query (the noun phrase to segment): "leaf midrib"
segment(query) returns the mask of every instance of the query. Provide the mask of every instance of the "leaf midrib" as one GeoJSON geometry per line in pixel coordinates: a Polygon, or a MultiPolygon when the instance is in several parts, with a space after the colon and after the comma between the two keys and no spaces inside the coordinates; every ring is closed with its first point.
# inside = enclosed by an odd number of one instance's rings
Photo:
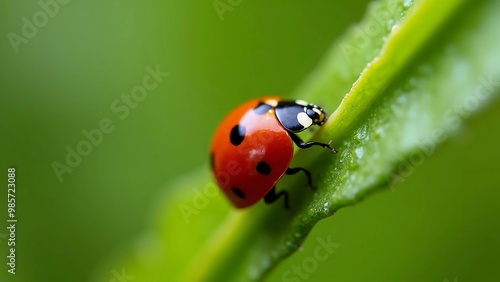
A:
{"type": "Polygon", "coordinates": [[[412,58],[419,54],[443,26],[463,7],[467,0],[458,0],[454,1],[423,1],[418,4],[410,11],[405,20],[399,27],[394,28],[389,38],[377,57],[372,60],[362,72],[335,112],[330,117],[326,124],[317,134],[314,138],[321,140],[327,138],[335,140],[340,140],[348,135],[361,119],[365,118],[371,105],[384,94],[384,90],[388,88],[401,72],[412,63],[412,58]],[[395,62],[391,67],[387,67],[388,62],[395,62]],[[438,11],[445,11],[444,14],[438,11]]]}

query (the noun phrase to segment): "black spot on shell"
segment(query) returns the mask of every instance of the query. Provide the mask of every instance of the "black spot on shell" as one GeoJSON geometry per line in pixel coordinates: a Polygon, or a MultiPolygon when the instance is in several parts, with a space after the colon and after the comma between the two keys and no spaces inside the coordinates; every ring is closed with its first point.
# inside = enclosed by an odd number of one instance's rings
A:
{"type": "Polygon", "coordinates": [[[245,137],[246,129],[244,126],[238,124],[233,127],[230,134],[230,141],[233,145],[237,146],[241,144],[243,141],[245,137]]]}
{"type": "Polygon", "coordinates": [[[232,190],[234,194],[240,198],[244,199],[245,197],[245,195],[243,191],[236,187],[233,187],[232,190]]]}
{"type": "Polygon", "coordinates": [[[271,172],[271,167],[264,161],[262,161],[258,163],[256,167],[257,172],[264,175],[269,175],[271,172]]]}
{"type": "Polygon", "coordinates": [[[253,109],[256,114],[261,115],[267,113],[272,107],[271,105],[261,102],[253,109]]]}

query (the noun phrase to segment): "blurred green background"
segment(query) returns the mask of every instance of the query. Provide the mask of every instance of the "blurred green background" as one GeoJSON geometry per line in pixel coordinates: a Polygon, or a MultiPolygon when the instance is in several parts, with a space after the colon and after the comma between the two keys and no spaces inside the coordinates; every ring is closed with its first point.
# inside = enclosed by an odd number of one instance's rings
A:
{"type": "MultiPolygon", "coordinates": [[[[70,1],[66,4],[58,4],[58,10],[25,42],[14,48],[8,33],[22,34],[24,17],[30,21],[43,9],[37,1],[23,2],[0,0],[0,123],[1,183],[6,183],[7,166],[17,168],[17,275],[9,275],[5,265],[7,253],[5,231],[0,231],[2,266],[0,281],[88,281],[109,255],[128,246],[147,226],[154,203],[165,183],[206,163],[208,147],[217,124],[230,109],[248,99],[269,94],[288,95],[315,67],[334,40],[363,16],[368,1],[288,1],[284,4],[265,1],[245,1],[219,17],[211,1],[70,1]],[[52,167],[53,162],[65,163],[67,145],[74,149],[85,137],[81,131],[96,129],[103,118],[109,118],[115,127],[71,172],[63,174],[63,182],[59,181],[52,167]],[[113,102],[143,83],[147,66],[158,67],[169,75],[155,88],[122,120],[111,107],[113,102]]],[[[493,281],[500,277],[499,254],[500,175],[496,171],[500,157],[496,150],[500,106],[494,105],[468,123],[464,130],[423,164],[401,185],[372,197],[354,208],[345,209],[317,225],[305,243],[303,250],[282,263],[271,275],[269,280],[281,281],[285,272],[308,259],[317,245],[316,239],[330,237],[341,246],[312,272],[306,272],[308,280],[365,281],[476,281],[493,281]]],[[[7,216],[6,206],[1,204],[0,218],[3,226],[7,216]]],[[[6,187],[0,195],[0,201],[6,204],[6,187]]]]}

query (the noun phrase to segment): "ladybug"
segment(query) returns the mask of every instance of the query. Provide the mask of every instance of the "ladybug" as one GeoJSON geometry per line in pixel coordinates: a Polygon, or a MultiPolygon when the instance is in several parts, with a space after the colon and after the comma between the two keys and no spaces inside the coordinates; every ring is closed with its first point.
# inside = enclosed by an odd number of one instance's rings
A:
{"type": "Polygon", "coordinates": [[[294,152],[293,142],[301,149],[320,146],[330,150],[334,153],[338,152],[330,145],[331,141],[327,143],[313,142],[304,142],[295,134],[304,130],[313,125],[323,125],[328,117],[324,110],[317,106],[301,100],[289,101],[283,100],[279,97],[264,97],[264,98],[252,100],[238,107],[225,118],[215,133],[210,152],[211,169],[219,186],[235,207],[244,208],[254,204],[263,198],[266,203],[272,203],[284,196],[285,208],[289,209],[289,197],[286,191],[276,192],[275,185],[284,174],[292,175],[301,171],[305,173],[308,179],[308,183],[312,188],[311,175],[309,171],[301,167],[289,168],[294,152]]]}

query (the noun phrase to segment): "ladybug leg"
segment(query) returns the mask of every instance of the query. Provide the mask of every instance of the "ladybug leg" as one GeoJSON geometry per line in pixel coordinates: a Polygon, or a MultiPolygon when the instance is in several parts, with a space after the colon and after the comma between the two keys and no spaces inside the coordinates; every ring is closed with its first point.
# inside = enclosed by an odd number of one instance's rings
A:
{"type": "Polygon", "coordinates": [[[291,137],[291,138],[293,141],[298,147],[303,149],[312,147],[313,146],[320,146],[327,149],[331,150],[333,153],[337,153],[337,150],[331,146],[331,139],[328,143],[312,142],[314,141],[307,142],[303,142],[302,139],[295,134],[291,132],[289,133],[291,137]]]}
{"type": "Polygon", "coordinates": [[[297,168],[288,168],[285,173],[285,174],[289,175],[293,175],[298,173],[298,172],[302,171],[306,174],[308,182],[308,186],[312,189],[315,190],[317,189],[313,186],[312,181],[311,175],[309,171],[304,168],[300,167],[295,167],[297,168]]]}
{"type": "Polygon", "coordinates": [[[284,197],[285,205],[284,203],[285,209],[290,210],[289,203],[289,196],[287,191],[281,191],[278,193],[276,193],[276,188],[275,186],[264,196],[264,200],[266,204],[269,204],[274,202],[277,200],[282,196],[284,196],[284,197]]]}

